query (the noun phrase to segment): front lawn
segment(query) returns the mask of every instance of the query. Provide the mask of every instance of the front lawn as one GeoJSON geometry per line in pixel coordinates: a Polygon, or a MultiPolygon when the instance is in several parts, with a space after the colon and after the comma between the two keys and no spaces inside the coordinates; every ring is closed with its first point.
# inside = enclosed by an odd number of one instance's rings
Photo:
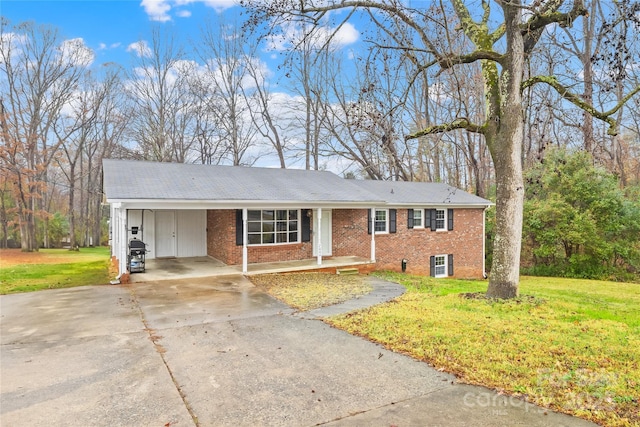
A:
{"type": "Polygon", "coordinates": [[[361,275],[338,275],[323,273],[291,273],[289,274],[270,274],[251,276],[251,281],[256,285],[262,288],[272,296],[299,310],[305,311],[329,305],[337,304],[368,293],[372,290],[372,286],[361,275]]]}
{"type": "Polygon", "coordinates": [[[510,394],[521,396],[531,402],[609,426],[640,426],[640,285],[599,281],[551,278],[523,277],[521,283],[521,298],[506,302],[486,300],[483,296],[487,286],[486,282],[439,279],[399,274],[383,274],[383,278],[406,285],[408,292],[393,302],[358,312],[327,319],[332,325],[380,343],[391,349],[427,362],[435,367],[455,374],[464,382],[491,387],[510,394]]]}
{"type": "Polygon", "coordinates": [[[96,248],[82,248],[78,251],[70,251],[62,249],[42,249],[37,252],[25,253],[18,250],[0,250],[0,294],[4,294],[79,286],[105,284],[109,283],[109,248],[103,247],[96,248]]]}

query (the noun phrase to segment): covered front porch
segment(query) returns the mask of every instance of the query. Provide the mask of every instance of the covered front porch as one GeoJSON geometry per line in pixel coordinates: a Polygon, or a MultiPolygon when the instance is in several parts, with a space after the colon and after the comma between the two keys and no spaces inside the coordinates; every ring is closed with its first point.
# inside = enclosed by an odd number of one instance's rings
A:
{"type": "MultiPolygon", "coordinates": [[[[146,271],[142,273],[135,273],[130,275],[130,282],[137,283],[165,280],[170,280],[242,274],[242,265],[227,265],[220,261],[211,257],[205,256],[201,257],[179,258],[162,258],[150,259],[146,261],[146,271]]],[[[369,259],[353,256],[324,258],[320,267],[316,258],[300,260],[259,263],[248,264],[246,275],[251,275],[275,273],[324,271],[339,273],[343,270],[357,269],[360,273],[374,271],[375,263],[369,259]]]]}

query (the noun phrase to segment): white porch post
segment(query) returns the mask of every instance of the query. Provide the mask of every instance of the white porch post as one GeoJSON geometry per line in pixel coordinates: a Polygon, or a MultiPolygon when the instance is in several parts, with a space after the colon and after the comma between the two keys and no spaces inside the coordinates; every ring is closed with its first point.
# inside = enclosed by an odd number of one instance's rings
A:
{"type": "Polygon", "coordinates": [[[247,247],[248,235],[248,227],[247,223],[248,219],[248,212],[246,208],[243,208],[242,213],[242,219],[243,233],[242,242],[243,246],[242,251],[242,273],[245,274],[248,272],[248,251],[247,247]]]}
{"type": "Polygon", "coordinates": [[[317,265],[320,266],[322,265],[322,212],[322,208],[319,208],[316,210],[317,214],[317,219],[316,224],[317,230],[314,231],[316,237],[317,245],[317,265]]]}
{"type": "Polygon", "coordinates": [[[375,213],[376,209],[375,208],[371,208],[371,222],[370,226],[371,230],[371,252],[370,257],[372,262],[376,261],[375,235],[375,213]]]}
{"type": "Polygon", "coordinates": [[[127,248],[128,244],[127,239],[128,234],[127,225],[127,209],[121,204],[116,209],[118,213],[118,222],[116,230],[117,239],[116,244],[115,253],[118,259],[119,269],[119,273],[122,274],[126,273],[127,269],[127,248]]]}

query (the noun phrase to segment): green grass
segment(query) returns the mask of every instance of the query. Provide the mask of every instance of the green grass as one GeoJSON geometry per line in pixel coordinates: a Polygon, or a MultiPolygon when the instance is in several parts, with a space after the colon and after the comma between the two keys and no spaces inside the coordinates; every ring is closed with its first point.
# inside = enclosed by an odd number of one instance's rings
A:
{"type": "Polygon", "coordinates": [[[488,386],[510,394],[521,396],[531,402],[610,426],[640,425],[640,285],[624,283],[570,279],[523,277],[521,281],[521,298],[505,302],[484,299],[487,282],[437,279],[397,274],[384,274],[384,278],[406,285],[409,292],[393,302],[327,320],[333,325],[380,343],[395,351],[405,353],[459,376],[463,382],[488,386]]]}
{"type": "Polygon", "coordinates": [[[51,289],[90,285],[106,284],[110,281],[109,268],[109,248],[99,247],[101,248],[83,248],[79,252],[62,250],[51,250],[43,249],[39,255],[34,255],[34,261],[40,263],[5,266],[0,267],[0,294],[5,294],[35,291],[45,289],[51,289]],[[56,263],[48,263],[54,259],[56,263]]]}

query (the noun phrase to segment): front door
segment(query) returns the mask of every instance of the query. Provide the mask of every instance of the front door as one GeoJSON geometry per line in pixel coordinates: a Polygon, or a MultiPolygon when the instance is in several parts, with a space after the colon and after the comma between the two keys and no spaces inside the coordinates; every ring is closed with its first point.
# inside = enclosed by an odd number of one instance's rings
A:
{"type": "MultiPolygon", "coordinates": [[[[321,231],[322,245],[322,256],[332,256],[332,211],[329,209],[322,209],[321,231]]],[[[314,215],[313,240],[313,255],[317,257],[317,234],[314,230],[318,230],[317,223],[317,215],[314,215]]]]}
{"type": "Polygon", "coordinates": [[[176,257],[176,252],[175,211],[155,211],[155,228],[156,256],[157,258],[166,257],[176,257]]]}

